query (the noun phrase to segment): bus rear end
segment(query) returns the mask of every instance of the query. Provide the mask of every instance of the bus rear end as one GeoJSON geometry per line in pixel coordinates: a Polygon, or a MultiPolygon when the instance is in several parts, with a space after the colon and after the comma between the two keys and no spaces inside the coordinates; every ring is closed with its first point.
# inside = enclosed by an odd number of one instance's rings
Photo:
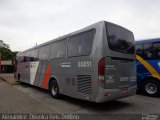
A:
{"type": "Polygon", "coordinates": [[[106,22],[105,25],[105,31],[104,33],[106,37],[104,37],[103,44],[103,57],[99,60],[98,65],[98,76],[100,88],[101,97],[97,97],[97,101],[106,101],[129,96],[134,95],[136,91],[136,73],[135,58],[135,54],[134,37],[132,33],[126,29],[111,23],[106,22]]]}

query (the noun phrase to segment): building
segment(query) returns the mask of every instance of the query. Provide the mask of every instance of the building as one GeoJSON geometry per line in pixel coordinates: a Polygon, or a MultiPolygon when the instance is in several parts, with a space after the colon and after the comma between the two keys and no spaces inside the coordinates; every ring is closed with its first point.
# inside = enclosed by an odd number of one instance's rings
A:
{"type": "Polygon", "coordinates": [[[1,73],[10,73],[14,72],[14,66],[12,62],[12,60],[0,60],[0,69],[1,73]]]}

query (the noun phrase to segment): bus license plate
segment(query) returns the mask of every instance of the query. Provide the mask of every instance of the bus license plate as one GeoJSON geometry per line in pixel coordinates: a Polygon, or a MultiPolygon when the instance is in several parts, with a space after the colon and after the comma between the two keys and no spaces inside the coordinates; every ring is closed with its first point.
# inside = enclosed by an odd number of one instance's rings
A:
{"type": "Polygon", "coordinates": [[[128,88],[124,88],[122,89],[121,90],[122,95],[123,94],[128,93],[128,88]]]}

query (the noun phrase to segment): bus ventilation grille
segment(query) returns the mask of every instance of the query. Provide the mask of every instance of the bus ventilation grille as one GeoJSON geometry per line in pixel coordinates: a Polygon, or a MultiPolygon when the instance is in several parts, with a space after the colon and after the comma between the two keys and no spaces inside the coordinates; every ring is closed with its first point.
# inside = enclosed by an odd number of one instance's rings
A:
{"type": "Polygon", "coordinates": [[[90,75],[79,75],[77,76],[78,78],[78,92],[81,93],[91,95],[92,94],[92,90],[91,77],[90,75]]]}

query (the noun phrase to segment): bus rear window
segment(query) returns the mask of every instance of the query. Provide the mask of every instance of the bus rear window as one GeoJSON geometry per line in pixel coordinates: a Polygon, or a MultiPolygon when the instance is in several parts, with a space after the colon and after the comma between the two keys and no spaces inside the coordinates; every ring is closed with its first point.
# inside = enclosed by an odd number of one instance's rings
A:
{"type": "Polygon", "coordinates": [[[116,51],[123,53],[130,54],[134,54],[135,49],[134,44],[134,39],[133,34],[129,31],[128,31],[125,29],[116,25],[110,23],[106,23],[106,31],[107,35],[108,43],[110,49],[116,51]]]}

